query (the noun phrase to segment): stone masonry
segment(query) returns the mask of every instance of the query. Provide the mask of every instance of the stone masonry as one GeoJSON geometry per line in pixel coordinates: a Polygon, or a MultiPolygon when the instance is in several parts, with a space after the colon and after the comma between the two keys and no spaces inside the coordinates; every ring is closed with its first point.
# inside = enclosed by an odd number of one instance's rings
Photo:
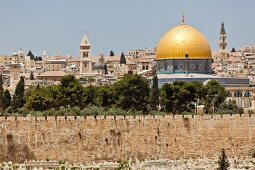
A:
{"type": "Polygon", "coordinates": [[[59,160],[73,162],[85,162],[116,161],[120,159],[127,160],[131,158],[134,160],[150,160],[163,158],[170,159],[179,159],[204,157],[211,158],[218,158],[222,148],[225,148],[229,157],[240,156],[247,156],[251,154],[255,148],[255,116],[241,115],[216,115],[212,118],[211,116],[196,116],[193,118],[190,116],[181,117],[183,116],[144,116],[126,116],[128,117],[120,116],[114,117],[110,116],[104,117],[36,117],[6,117],[8,118],[0,117],[0,162],[4,161],[23,162],[30,159],[47,160],[59,160]]]}

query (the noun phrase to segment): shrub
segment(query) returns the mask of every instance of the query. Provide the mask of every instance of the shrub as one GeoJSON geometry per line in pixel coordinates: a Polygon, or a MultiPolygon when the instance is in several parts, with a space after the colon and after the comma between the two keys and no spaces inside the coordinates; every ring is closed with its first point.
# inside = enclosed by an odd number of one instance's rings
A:
{"type": "Polygon", "coordinates": [[[181,115],[194,115],[196,113],[190,112],[185,111],[181,113],[183,114],[181,115]]]}
{"type": "Polygon", "coordinates": [[[251,115],[255,113],[253,110],[248,110],[248,114],[251,115]]]}
{"type": "Polygon", "coordinates": [[[244,113],[244,109],[242,107],[238,107],[237,110],[238,115],[239,114],[243,114],[244,113]]]}
{"type": "Polygon", "coordinates": [[[103,107],[99,107],[91,105],[89,105],[89,106],[80,111],[80,115],[83,116],[93,116],[97,115],[95,116],[101,115],[105,115],[105,111],[103,107]]]}
{"type": "Polygon", "coordinates": [[[9,106],[5,111],[5,112],[10,114],[13,113],[13,109],[12,106],[9,106]]]}

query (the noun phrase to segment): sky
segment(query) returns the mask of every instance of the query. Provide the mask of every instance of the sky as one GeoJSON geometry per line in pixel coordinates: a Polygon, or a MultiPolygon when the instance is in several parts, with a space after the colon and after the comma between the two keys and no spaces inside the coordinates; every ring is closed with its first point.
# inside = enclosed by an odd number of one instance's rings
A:
{"type": "Polygon", "coordinates": [[[221,22],[224,21],[227,35],[228,49],[231,50],[233,46],[238,49],[248,45],[255,45],[255,14],[254,12],[255,0],[161,0],[59,0],[0,0],[0,55],[6,54],[9,55],[21,48],[26,54],[30,49],[37,56],[42,55],[44,48],[49,55],[71,55],[74,57],[79,57],[79,46],[85,31],[92,46],[92,55],[98,55],[100,52],[108,56],[110,51],[114,51],[116,55],[134,49],[154,48],[163,34],[173,27],[181,23],[181,18],[184,13],[185,17],[185,22],[198,30],[205,35],[210,44],[213,52],[218,50],[218,40],[221,22]]]}

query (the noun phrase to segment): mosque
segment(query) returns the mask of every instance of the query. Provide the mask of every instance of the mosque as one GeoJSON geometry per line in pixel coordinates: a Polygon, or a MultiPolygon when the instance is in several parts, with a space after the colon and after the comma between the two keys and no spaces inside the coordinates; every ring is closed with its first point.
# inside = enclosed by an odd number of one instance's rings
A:
{"type": "MultiPolygon", "coordinates": [[[[223,77],[217,76],[212,74],[212,62],[211,49],[209,44],[205,36],[197,30],[184,22],[184,17],[183,15],[180,26],[178,25],[166,32],[160,40],[156,48],[156,72],[157,72],[159,87],[166,83],[172,83],[175,81],[182,81],[191,82],[196,81],[200,82],[205,83],[210,80],[217,80],[221,84],[225,86],[229,93],[229,98],[236,100],[238,106],[246,108],[255,108],[255,102],[254,98],[255,94],[255,90],[254,87],[250,87],[250,83],[248,78],[234,77],[223,77]]],[[[226,49],[226,35],[223,23],[220,34],[219,46],[223,56],[226,49]]]]}

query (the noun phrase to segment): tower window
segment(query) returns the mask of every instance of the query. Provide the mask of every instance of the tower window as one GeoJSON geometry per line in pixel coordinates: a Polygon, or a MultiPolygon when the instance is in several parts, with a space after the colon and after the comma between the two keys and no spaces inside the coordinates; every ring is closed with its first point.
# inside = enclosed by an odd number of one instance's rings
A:
{"type": "Polygon", "coordinates": [[[88,57],[88,53],[83,53],[83,57],[88,57]]]}

